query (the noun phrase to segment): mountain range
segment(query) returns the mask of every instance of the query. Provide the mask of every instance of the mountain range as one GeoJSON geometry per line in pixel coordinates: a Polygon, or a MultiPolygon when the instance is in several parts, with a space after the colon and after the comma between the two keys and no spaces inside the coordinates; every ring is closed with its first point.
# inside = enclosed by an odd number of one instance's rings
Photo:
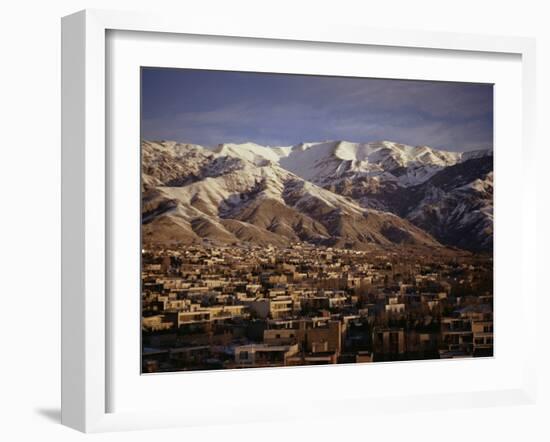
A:
{"type": "Polygon", "coordinates": [[[197,244],[201,243],[230,244],[248,243],[283,246],[298,240],[320,245],[357,249],[404,246],[438,249],[453,247],[466,250],[488,252],[492,250],[493,214],[493,162],[492,149],[461,153],[440,150],[426,146],[413,146],[387,141],[360,143],[337,141],[298,144],[294,146],[270,147],[252,143],[236,144],[222,144],[213,149],[197,145],[163,141],[142,141],[142,218],[144,242],[160,244],[197,244]]]}

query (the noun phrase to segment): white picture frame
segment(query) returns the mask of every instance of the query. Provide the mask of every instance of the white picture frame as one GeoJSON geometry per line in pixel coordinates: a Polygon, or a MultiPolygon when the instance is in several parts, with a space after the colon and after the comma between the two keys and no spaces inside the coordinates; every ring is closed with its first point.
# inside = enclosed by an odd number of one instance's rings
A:
{"type": "MultiPolygon", "coordinates": [[[[150,14],[87,10],[63,18],[62,25],[62,348],[62,424],[86,432],[208,424],[212,416],[190,415],[178,410],[109,411],[108,396],[113,387],[109,375],[110,357],[109,332],[110,316],[108,295],[109,275],[108,243],[111,231],[107,228],[109,195],[106,121],[108,117],[106,67],[108,54],[105,35],[110,31],[135,31],[167,34],[230,37],[292,42],[335,43],[342,45],[366,45],[384,48],[421,48],[445,51],[465,51],[477,53],[512,54],[521,57],[522,90],[521,153],[523,172],[526,177],[534,162],[535,41],[527,38],[384,30],[338,26],[324,27],[258,23],[223,23],[197,19],[182,21],[180,17],[158,16],[150,14]]],[[[342,399],[339,403],[340,413],[360,415],[382,410],[405,410],[413,404],[416,408],[428,409],[534,403],[536,395],[536,357],[526,357],[535,353],[535,323],[523,315],[521,325],[526,337],[522,376],[504,388],[411,396],[395,394],[379,397],[374,401],[359,397],[342,399]]],[[[521,308],[534,311],[536,303],[536,294],[528,263],[535,258],[535,194],[522,189],[521,265],[522,269],[521,308]]],[[[285,410],[243,403],[247,398],[240,398],[241,408],[251,413],[242,417],[243,421],[319,416],[329,413],[323,406],[327,401],[313,401],[310,409],[290,406],[285,410]]]]}

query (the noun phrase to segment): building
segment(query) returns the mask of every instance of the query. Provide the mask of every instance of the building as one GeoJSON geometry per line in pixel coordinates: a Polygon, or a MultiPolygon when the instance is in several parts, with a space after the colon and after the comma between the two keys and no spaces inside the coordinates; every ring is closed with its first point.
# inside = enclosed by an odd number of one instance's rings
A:
{"type": "Polygon", "coordinates": [[[155,315],[142,318],[142,329],[149,331],[158,331],[167,330],[173,328],[175,324],[173,320],[170,320],[169,315],[161,314],[157,314],[159,315],[155,315]]]}
{"type": "Polygon", "coordinates": [[[299,348],[297,344],[291,345],[271,345],[263,343],[265,344],[252,344],[235,347],[234,353],[235,355],[235,363],[237,367],[262,367],[288,365],[288,358],[298,353],[299,348]]]}
{"type": "Polygon", "coordinates": [[[473,337],[471,325],[471,320],[467,318],[464,318],[460,317],[443,317],[441,320],[441,350],[455,352],[452,354],[458,354],[463,353],[467,355],[472,353],[473,349],[473,337]]]}
{"type": "Polygon", "coordinates": [[[248,302],[248,306],[251,312],[254,312],[256,316],[263,319],[270,318],[276,319],[291,316],[294,310],[294,302],[292,298],[288,296],[280,297],[266,299],[268,298],[261,298],[248,302]]]}
{"type": "Polygon", "coordinates": [[[480,321],[472,321],[473,347],[473,352],[475,356],[493,356],[493,320],[482,320],[480,321]]]}
{"type": "Polygon", "coordinates": [[[373,330],[373,335],[372,340],[373,342],[374,354],[384,359],[401,356],[405,353],[405,334],[403,328],[387,328],[375,327],[373,330]]]}

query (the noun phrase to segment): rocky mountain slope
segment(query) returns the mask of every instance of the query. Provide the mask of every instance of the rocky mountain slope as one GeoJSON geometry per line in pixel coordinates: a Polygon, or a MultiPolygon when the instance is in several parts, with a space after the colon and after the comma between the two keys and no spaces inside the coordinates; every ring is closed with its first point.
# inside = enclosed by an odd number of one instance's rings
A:
{"type": "Polygon", "coordinates": [[[438,240],[444,244],[475,251],[491,251],[493,243],[493,202],[492,181],[493,161],[492,150],[473,151],[464,153],[443,151],[425,146],[412,146],[386,141],[367,143],[353,143],[342,141],[316,143],[303,143],[295,146],[272,148],[252,144],[219,146],[217,151],[236,158],[245,158],[258,164],[265,162],[277,164],[306,180],[351,200],[362,207],[396,214],[433,235],[438,240]]]}
{"type": "Polygon", "coordinates": [[[421,185],[408,189],[409,201],[401,214],[416,225],[430,232],[443,243],[453,245],[463,249],[478,251],[490,251],[493,247],[493,160],[492,156],[473,158],[443,170],[421,185]]]}
{"type": "Polygon", "coordinates": [[[207,241],[229,244],[245,241],[260,244],[283,245],[295,241],[361,249],[374,245],[389,246],[403,244],[418,246],[437,247],[441,244],[476,251],[491,251],[493,243],[493,159],[491,150],[462,153],[442,151],[425,146],[412,146],[386,141],[367,143],[353,143],[342,141],[303,144],[274,148],[253,144],[223,144],[212,150],[197,145],[142,141],[143,230],[145,241],[193,243],[207,241]]]}
{"type": "Polygon", "coordinates": [[[257,162],[263,159],[279,163],[282,167],[307,180],[323,186],[344,179],[358,176],[371,178],[377,177],[383,180],[392,180],[403,186],[415,185],[424,182],[440,170],[461,161],[461,153],[437,150],[426,146],[410,146],[389,141],[383,141],[367,143],[354,143],[343,141],[330,141],[318,143],[302,143],[296,146],[272,148],[248,143],[240,145],[219,145],[217,152],[240,158],[253,159],[257,162]]]}
{"type": "Polygon", "coordinates": [[[284,245],[298,240],[330,246],[363,249],[375,246],[391,247],[404,244],[417,247],[441,248],[441,244],[429,234],[398,215],[362,206],[353,200],[305,179],[284,168],[280,159],[290,156],[292,149],[282,148],[265,152],[261,146],[249,144],[241,148],[235,145],[222,145],[214,152],[196,145],[143,141],[142,146],[142,216],[144,241],[154,243],[175,243],[188,244],[208,242],[223,244],[235,244],[246,242],[263,245],[284,245]]]}

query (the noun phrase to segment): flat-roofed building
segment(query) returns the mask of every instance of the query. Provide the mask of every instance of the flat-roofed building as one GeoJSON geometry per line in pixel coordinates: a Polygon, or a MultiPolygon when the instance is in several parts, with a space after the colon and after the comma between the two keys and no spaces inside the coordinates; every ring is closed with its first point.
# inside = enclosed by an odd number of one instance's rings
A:
{"type": "Polygon", "coordinates": [[[463,352],[467,354],[471,354],[473,349],[473,337],[470,319],[461,317],[443,317],[441,320],[441,349],[444,350],[459,352],[463,352]]]}
{"type": "Polygon", "coordinates": [[[290,345],[271,345],[263,343],[264,344],[249,344],[235,347],[234,353],[235,355],[235,364],[239,367],[257,367],[276,366],[287,365],[287,361],[289,357],[298,353],[299,349],[298,344],[290,345]]]}
{"type": "Polygon", "coordinates": [[[373,330],[373,334],[372,338],[374,350],[375,353],[388,356],[395,355],[402,355],[405,351],[405,336],[403,328],[389,328],[375,327],[373,330]]]}
{"type": "Polygon", "coordinates": [[[260,318],[264,319],[269,317],[275,319],[283,318],[289,316],[291,316],[294,310],[294,301],[289,295],[284,297],[270,298],[271,299],[262,298],[256,299],[248,303],[250,310],[256,314],[260,318]]]}
{"type": "Polygon", "coordinates": [[[184,311],[178,312],[178,327],[181,327],[183,325],[202,322],[210,321],[212,317],[211,311],[205,310],[196,310],[194,311],[184,311]]]}
{"type": "Polygon", "coordinates": [[[289,345],[297,343],[298,338],[298,334],[296,329],[290,328],[284,328],[280,329],[268,329],[264,330],[263,339],[264,343],[274,345],[289,345]]]}
{"type": "Polygon", "coordinates": [[[490,320],[480,321],[472,321],[473,347],[473,352],[475,356],[493,356],[493,322],[494,321],[490,320]]]}
{"type": "Polygon", "coordinates": [[[167,330],[174,327],[175,325],[173,318],[168,315],[164,314],[157,315],[149,316],[142,318],[142,329],[149,331],[156,331],[167,330]]]}

